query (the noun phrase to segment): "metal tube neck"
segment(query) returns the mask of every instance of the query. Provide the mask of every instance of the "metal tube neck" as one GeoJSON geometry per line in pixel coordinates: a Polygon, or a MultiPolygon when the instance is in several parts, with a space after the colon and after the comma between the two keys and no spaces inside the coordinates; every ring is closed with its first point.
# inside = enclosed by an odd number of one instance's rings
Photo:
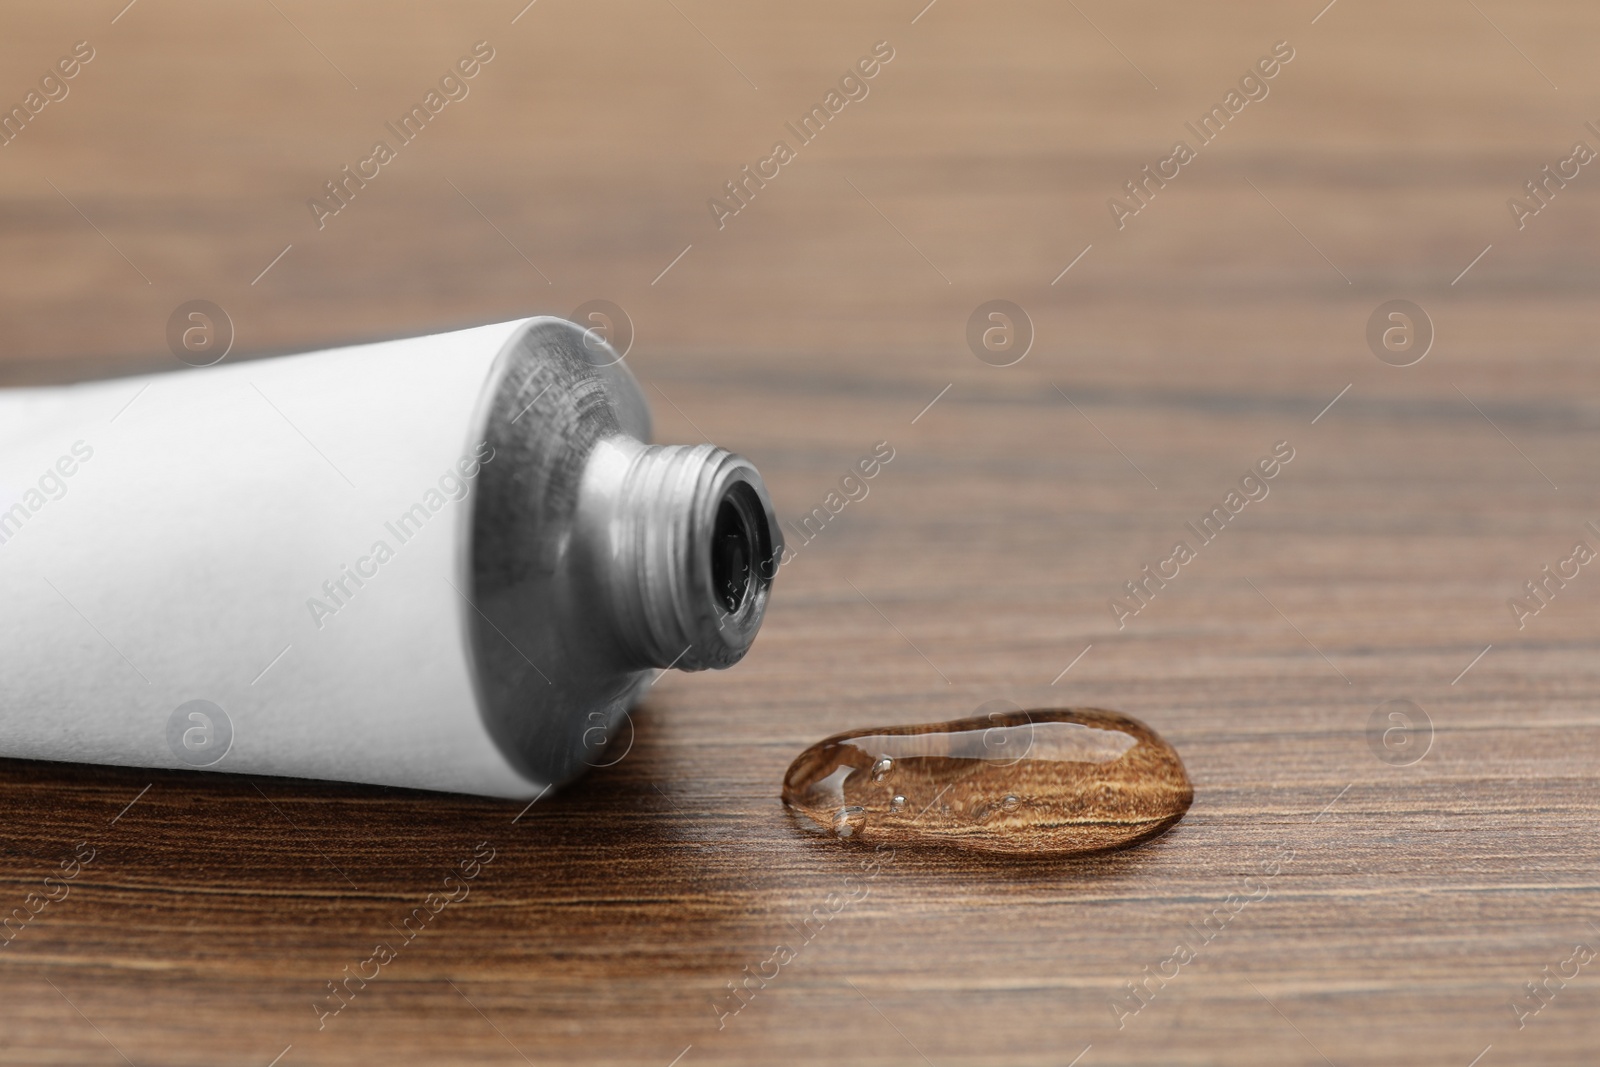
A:
{"type": "Polygon", "coordinates": [[[579,534],[586,546],[597,594],[606,602],[612,630],[626,658],[642,666],[694,670],[726,668],[744,656],[759,629],[782,546],[776,519],[760,476],[748,460],[708,444],[685,446],[645,445],[631,437],[617,436],[600,441],[588,460],[580,487],[579,534]]]}

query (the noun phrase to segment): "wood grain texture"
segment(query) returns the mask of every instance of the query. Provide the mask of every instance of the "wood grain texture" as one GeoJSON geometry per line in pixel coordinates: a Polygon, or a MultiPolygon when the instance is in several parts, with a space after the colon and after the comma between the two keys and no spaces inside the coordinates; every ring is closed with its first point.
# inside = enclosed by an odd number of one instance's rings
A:
{"type": "Polygon", "coordinates": [[[1507,601],[1595,534],[1597,201],[1587,166],[1519,229],[1506,204],[1600,122],[1599,11],[1582,3],[1112,5],[609,3],[222,5],[98,2],[7,9],[0,100],[9,107],[80,39],[97,55],[0,154],[0,376],[11,385],[172,367],[165,322],[183,300],[217,301],[237,327],[236,357],[617,301],[638,332],[629,361],[651,395],[663,441],[713,440],[753,458],[792,520],[819,506],[858,457],[889,440],[896,458],[782,570],[762,637],[734,671],[662,679],[617,764],[534,806],[309,783],[10,762],[0,768],[1,911],[18,906],[86,842],[94,859],[0,951],[0,1060],[33,1064],[677,1063],[1054,1064],[1590,1064],[1600,975],[1573,947],[1599,943],[1594,825],[1600,813],[1600,576],[1585,567],[1519,628],[1507,601]],[[870,877],[855,854],[794,832],[777,798],[783,768],[808,743],[854,726],[956,719],[990,700],[1115,708],[1146,720],[1181,751],[1197,793],[1184,821],[1141,849],[1044,865],[901,853],[870,877]],[[322,230],[305,204],[482,39],[496,58],[322,230]],[[1296,58],[1119,231],[1106,204],[1284,39],[1296,58]],[[719,229],[707,205],[881,40],[896,52],[856,100],[719,229]],[[1283,440],[1295,458],[1122,629],[1108,605],[1283,440]],[[365,963],[484,841],[495,859],[319,1031],[327,983],[365,963]],[[1438,336],[1420,364],[1388,367],[1367,350],[1368,316],[1398,297],[1423,305],[1438,336]],[[994,368],[967,350],[967,317],[996,297],[1026,308],[1036,339],[1020,364],[994,368]],[[728,985],[765,972],[779,944],[799,949],[736,1014],[728,985]],[[1397,699],[1424,709],[1383,745],[1397,699]],[[1129,982],[1154,995],[1133,1014],[1129,982]]]}

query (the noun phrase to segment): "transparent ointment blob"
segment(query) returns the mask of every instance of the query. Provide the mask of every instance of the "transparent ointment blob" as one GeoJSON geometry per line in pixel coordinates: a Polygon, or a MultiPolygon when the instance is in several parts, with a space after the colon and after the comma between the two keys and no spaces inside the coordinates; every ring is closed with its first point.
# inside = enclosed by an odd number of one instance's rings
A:
{"type": "Polygon", "coordinates": [[[874,844],[951,847],[1004,854],[1067,855],[1127,847],[1157,836],[1178,822],[1190,806],[1194,791],[1177,752],[1146,724],[1123,714],[1095,709],[1047,709],[1001,713],[951,722],[853,731],[828,738],[806,749],[787,769],[782,799],[804,827],[826,834],[874,844]]]}

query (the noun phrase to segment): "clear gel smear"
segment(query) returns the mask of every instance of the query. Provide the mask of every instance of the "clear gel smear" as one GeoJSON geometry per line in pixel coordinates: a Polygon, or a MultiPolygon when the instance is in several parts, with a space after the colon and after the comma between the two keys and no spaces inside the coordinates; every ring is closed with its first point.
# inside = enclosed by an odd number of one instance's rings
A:
{"type": "Polygon", "coordinates": [[[1177,752],[1149,726],[1121,713],[1096,709],[1042,709],[930,724],[857,730],[832,736],[806,749],[790,766],[784,778],[783,801],[803,827],[820,833],[872,844],[945,847],[1013,855],[1068,855],[1124,848],[1160,835],[1178,822],[1192,803],[1193,789],[1177,752]]]}

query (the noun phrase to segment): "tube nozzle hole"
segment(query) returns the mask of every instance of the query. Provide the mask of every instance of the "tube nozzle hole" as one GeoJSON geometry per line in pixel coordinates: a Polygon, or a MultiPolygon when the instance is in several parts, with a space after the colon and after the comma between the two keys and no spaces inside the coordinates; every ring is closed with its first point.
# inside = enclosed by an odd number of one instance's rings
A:
{"type": "Polygon", "coordinates": [[[735,614],[744,605],[755,577],[753,572],[758,550],[756,536],[746,511],[735,498],[736,486],[723,497],[717,511],[710,548],[712,586],[720,608],[729,614],[735,614]]]}

